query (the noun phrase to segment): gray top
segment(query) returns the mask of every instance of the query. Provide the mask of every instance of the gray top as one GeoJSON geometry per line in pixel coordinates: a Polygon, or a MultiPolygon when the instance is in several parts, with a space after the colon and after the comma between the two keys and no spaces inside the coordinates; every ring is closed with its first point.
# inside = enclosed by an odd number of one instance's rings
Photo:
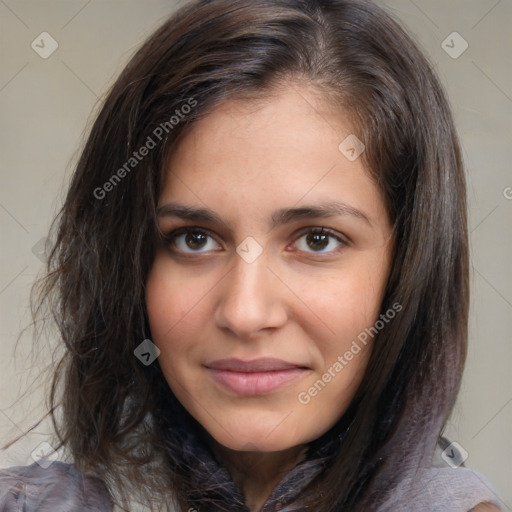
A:
{"type": "MultiPolygon", "coordinates": [[[[113,510],[106,492],[93,480],[83,476],[74,466],[56,461],[45,469],[36,463],[29,466],[19,466],[0,470],[0,511],[5,512],[109,512],[113,510]]],[[[378,512],[409,512],[413,511],[430,512],[468,512],[481,502],[490,502],[500,507],[499,498],[493,486],[484,475],[471,469],[458,467],[458,469],[430,467],[418,478],[405,480],[378,512]]]]}
{"type": "Polygon", "coordinates": [[[424,512],[467,512],[471,510],[477,505],[483,502],[490,502],[500,508],[501,502],[495,489],[485,475],[473,469],[462,467],[431,467],[413,481],[409,479],[402,482],[394,492],[390,500],[383,505],[382,511],[403,511],[420,510],[424,512]]]}

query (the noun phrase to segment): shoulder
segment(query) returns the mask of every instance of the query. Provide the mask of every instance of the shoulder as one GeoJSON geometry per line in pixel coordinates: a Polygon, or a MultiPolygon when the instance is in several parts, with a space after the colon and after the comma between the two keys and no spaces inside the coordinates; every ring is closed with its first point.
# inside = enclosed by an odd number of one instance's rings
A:
{"type": "Polygon", "coordinates": [[[447,467],[431,467],[416,471],[417,473],[406,479],[396,488],[382,510],[382,512],[389,510],[409,510],[410,504],[415,503],[415,509],[427,512],[444,512],[448,510],[455,512],[493,512],[500,509],[500,499],[494,487],[485,475],[473,469],[462,467],[455,468],[447,467]],[[489,505],[484,509],[484,503],[489,505]],[[490,507],[491,504],[496,507],[490,507]]]}
{"type": "Polygon", "coordinates": [[[486,503],[481,503],[471,510],[470,512],[500,512],[501,509],[499,507],[488,502],[484,502],[486,503]]]}
{"type": "Polygon", "coordinates": [[[28,512],[111,512],[112,508],[108,494],[101,484],[93,479],[85,476],[72,465],[63,462],[55,461],[45,468],[36,463],[28,466],[20,466],[0,469],[0,511],[5,512],[17,512],[21,510],[28,512]]]}

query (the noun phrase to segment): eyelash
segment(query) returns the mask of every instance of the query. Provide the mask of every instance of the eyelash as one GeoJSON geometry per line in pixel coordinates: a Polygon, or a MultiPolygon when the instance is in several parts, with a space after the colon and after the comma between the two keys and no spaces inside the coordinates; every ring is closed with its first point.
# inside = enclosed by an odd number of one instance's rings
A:
{"type": "MultiPolygon", "coordinates": [[[[332,230],[322,227],[311,227],[305,229],[298,233],[297,238],[294,244],[303,237],[309,234],[316,235],[325,235],[336,240],[341,245],[333,250],[324,252],[320,251],[299,251],[307,254],[320,255],[329,255],[336,254],[349,244],[342,236],[341,236],[332,230]]],[[[191,233],[198,233],[209,237],[215,240],[216,238],[214,234],[207,229],[194,226],[180,228],[163,236],[163,238],[168,245],[173,246],[176,240],[179,236],[191,233]]],[[[184,252],[172,247],[173,252],[176,252],[187,255],[207,254],[210,251],[198,251],[184,252]]]]}

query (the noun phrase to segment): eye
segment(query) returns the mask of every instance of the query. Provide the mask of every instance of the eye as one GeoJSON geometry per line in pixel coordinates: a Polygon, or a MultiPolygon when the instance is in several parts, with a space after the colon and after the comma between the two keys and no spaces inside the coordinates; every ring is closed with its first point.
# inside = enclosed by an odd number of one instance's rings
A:
{"type": "Polygon", "coordinates": [[[297,249],[304,252],[315,253],[334,253],[339,251],[348,244],[341,236],[330,230],[322,227],[317,228],[309,228],[307,232],[304,232],[294,244],[297,249]],[[311,251],[307,249],[312,249],[311,251]]]}
{"type": "Polygon", "coordinates": [[[222,248],[220,246],[206,230],[192,227],[193,228],[184,228],[176,230],[165,236],[165,240],[171,245],[173,250],[184,253],[201,253],[211,251],[217,251],[222,248]]]}
{"type": "MultiPolygon", "coordinates": [[[[172,250],[178,252],[188,254],[199,254],[214,251],[222,250],[222,248],[215,240],[212,234],[207,230],[195,227],[177,229],[164,237],[165,241],[170,245],[172,250]]],[[[331,230],[321,227],[309,228],[301,234],[299,238],[293,243],[293,247],[302,252],[306,252],[312,254],[329,254],[338,252],[348,244],[342,237],[331,230]]]]}

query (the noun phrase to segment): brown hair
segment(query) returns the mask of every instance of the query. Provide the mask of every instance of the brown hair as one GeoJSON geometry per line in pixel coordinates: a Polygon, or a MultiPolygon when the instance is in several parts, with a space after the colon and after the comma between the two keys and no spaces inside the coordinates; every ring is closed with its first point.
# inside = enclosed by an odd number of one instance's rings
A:
{"type": "Polygon", "coordinates": [[[210,483],[193,481],[184,467],[161,455],[166,446],[162,431],[153,420],[156,404],[169,389],[157,363],[145,367],[134,355],[134,348],[151,336],[144,299],[145,282],[153,259],[158,230],[156,207],[167,160],[179,137],[216,106],[228,99],[264,97],[274,88],[298,81],[314,86],[348,115],[367,149],[360,158],[380,187],[394,225],[396,240],[392,268],[381,310],[385,311],[398,301],[403,311],[378,334],[365,377],[340,425],[350,416],[351,424],[330,467],[298,498],[318,512],[376,510],[388,491],[419,466],[428,465],[440,432],[452,408],[457,393],[466,354],[468,302],[468,254],[465,180],[459,145],[445,93],[427,61],[413,41],[392,17],[370,1],[358,0],[198,0],[183,7],[152,34],[133,57],[109,92],[88,137],[60,214],[54,222],[55,242],[49,259],[47,277],[38,285],[35,312],[50,308],[67,350],[55,373],[49,406],[52,414],[60,404],[62,417],[53,419],[61,442],[68,447],[78,469],[102,477],[115,497],[139,492],[159,503],[169,503],[169,480],[181,510],[233,510],[228,498],[218,499],[212,509],[210,483]],[[156,146],[135,164],[133,153],[146,144],[151,136],[156,146]]]}

